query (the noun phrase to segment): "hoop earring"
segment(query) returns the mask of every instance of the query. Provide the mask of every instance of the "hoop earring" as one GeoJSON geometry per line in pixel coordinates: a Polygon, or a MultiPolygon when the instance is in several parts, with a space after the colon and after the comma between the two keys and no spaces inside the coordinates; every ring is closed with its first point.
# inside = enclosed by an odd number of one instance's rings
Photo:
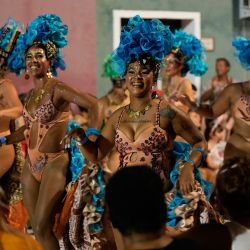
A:
{"type": "Polygon", "coordinates": [[[27,81],[30,77],[28,73],[28,70],[26,68],[25,73],[25,78],[27,81]]]}
{"type": "Polygon", "coordinates": [[[48,79],[49,79],[53,78],[53,76],[50,68],[49,68],[46,74],[48,79]]]}

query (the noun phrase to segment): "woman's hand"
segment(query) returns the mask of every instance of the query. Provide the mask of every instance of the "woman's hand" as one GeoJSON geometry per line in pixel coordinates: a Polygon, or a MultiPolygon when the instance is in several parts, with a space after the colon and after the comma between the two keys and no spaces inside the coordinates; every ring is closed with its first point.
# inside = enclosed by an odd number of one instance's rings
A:
{"type": "Polygon", "coordinates": [[[180,169],[180,173],[179,175],[177,187],[183,195],[187,195],[188,194],[194,190],[194,184],[195,182],[194,177],[193,168],[192,164],[186,162],[182,168],[180,169]]]}
{"type": "Polygon", "coordinates": [[[71,138],[75,138],[77,140],[75,141],[81,142],[85,137],[86,139],[86,136],[85,131],[81,128],[77,128],[69,132],[69,134],[68,134],[62,139],[61,144],[64,144],[65,146],[65,148],[70,148],[70,146],[71,138]]]}
{"type": "Polygon", "coordinates": [[[178,97],[178,99],[182,104],[186,106],[191,110],[196,107],[197,107],[196,103],[191,100],[187,95],[182,95],[178,97]]]}

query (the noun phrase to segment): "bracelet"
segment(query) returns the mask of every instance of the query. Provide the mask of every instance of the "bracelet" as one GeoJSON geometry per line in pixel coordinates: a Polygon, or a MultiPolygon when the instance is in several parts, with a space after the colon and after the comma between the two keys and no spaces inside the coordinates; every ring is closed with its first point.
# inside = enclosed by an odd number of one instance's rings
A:
{"type": "Polygon", "coordinates": [[[6,144],[7,140],[8,139],[4,136],[2,137],[0,137],[0,140],[1,144],[6,144]]]}
{"type": "Polygon", "coordinates": [[[178,166],[178,174],[180,175],[182,172],[184,167],[185,161],[181,160],[180,160],[178,166]]]}
{"type": "Polygon", "coordinates": [[[194,161],[190,159],[186,159],[185,161],[192,164],[195,169],[196,165],[194,161]]]}
{"type": "MultiPolygon", "coordinates": [[[[205,154],[204,150],[203,150],[200,148],[195,148],[193,149],[192,149],[191,153],[196,152],[200,152],[202,157],[201,158],[200,164],[197,165],[200,166],[204,160],[205,158],[205,154]]],[[[187,159],[191,162],[192,161],[193,162],[191,159],[187,159]]],[[[195,167],[195,164],[194,165],[195,167]]]]}
{"type": "Polygon", "coordinates": [[[205,157],[205,153],[204,150],[203,150],[200,148],[196,148],[192,149],[192,152],[190,153],[198,151],[199,152],[200,152],[202,156],[202,161],[205,157]]]}
{"type": "Polygon", "coordinates": [[[88,137],[92,135],[100,136],[101,133],[100,130],[99,130],[95,128],[88,128],[85,132],[86,136],[88,137]]]}

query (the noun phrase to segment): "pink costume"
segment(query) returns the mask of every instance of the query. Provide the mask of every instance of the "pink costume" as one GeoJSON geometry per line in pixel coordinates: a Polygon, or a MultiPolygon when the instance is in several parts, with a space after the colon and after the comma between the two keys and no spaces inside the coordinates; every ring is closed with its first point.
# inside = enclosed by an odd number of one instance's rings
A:
{"type": "Polygon", "coordinates": [[[54,105],[52,100],[53,98],[53,93],[49,100],[39,106],[36,111],[33,118],[30,114],[27,109],[27,103],[29,102],[30,96],[24,107],[23,115],[27,128],[24,132],[28,147],[28,154],[29,166],[32,174],[36,180],[40,182],[43,174],[44,168],[48,163],[53,161],[63,154],[66,151],[62,150],[54,153],[45,153],[40,151],[39,149],[45,137],[48,132],[54,125],[60,123],[69,121],[69,111],[63,112],[59,111],[54,105]],[[34,123],[38,123],[37,126],[37,140],[35,148],[30,148],[29,141],[30,136],[30,132],[34,123]]]}
{"type": "MultiPolygon", "coordinates": [[[[242,90],[242,94],[240,98],[238,99],[234,105],[233,112],[233,114],[234,118],[242,120],[249,126],[250,126],[250,95],[246,93],[245,92],[243,88],[242,82],[240,85],[242,90]]],[[[249,138],[250,140],[250,137],[249,138]]]]}
{"type": "Polygon", "coordinates": [[[137,137],[135,141],[131,141],[119,128],[124,112],[127,110],[128,106],[125,106],[122,111],[117,124],[116,129],[115,146],[120,155],[120,167],[134,166],[143,165],[153,166],[154,170],[160,175],[165,184],[168,183],[167,179],[169,176],[169,171],[168,166],[170,166],[170,159],[169,155],[170,145],[171,139],[170,141],[168,137],[166,131],[162,129],[159,125],[160,121],[160,116],[159,112],[161,100],[157,105],[156,118],[154,124],[150,127],[144,130],[144,132],[137,137]]]}

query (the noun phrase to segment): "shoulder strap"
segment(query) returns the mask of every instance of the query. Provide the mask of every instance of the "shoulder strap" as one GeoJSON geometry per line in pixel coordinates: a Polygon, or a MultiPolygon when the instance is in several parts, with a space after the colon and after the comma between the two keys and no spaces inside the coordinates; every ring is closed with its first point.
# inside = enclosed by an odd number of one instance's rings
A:
{"type": "Polygon", "coordinates": [[[157,105],[156,116],[155,124],[158,125],[160,125],[160,105],[162,101],[162,99],[160,99],[157,105]]]}
{"type": "Polygon", "coordinates": [[[125,106],[124,107],[118,119],[117,125],[116,126],[116,130],[119,129],[121,119],[122,119],[124,113],[128,106],[127,105],[125,106]]]}

